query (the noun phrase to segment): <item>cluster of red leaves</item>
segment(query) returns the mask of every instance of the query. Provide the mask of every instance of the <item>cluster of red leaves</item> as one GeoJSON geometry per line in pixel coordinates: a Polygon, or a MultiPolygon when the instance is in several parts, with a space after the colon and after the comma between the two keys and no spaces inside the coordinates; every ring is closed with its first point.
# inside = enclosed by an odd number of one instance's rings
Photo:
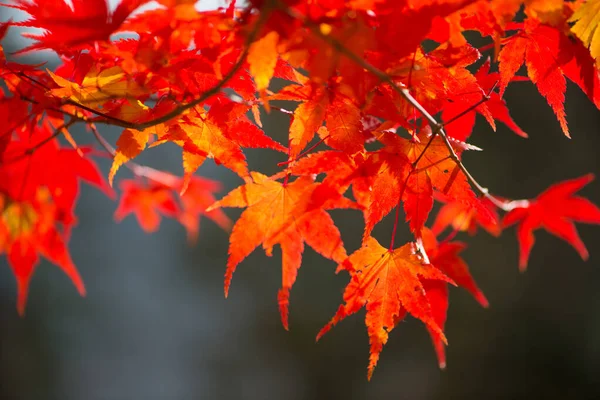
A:
{"type": "Polygon", "coordinates": [[[11,27],[37,27],[43,32],[25,35],[35,41],[21,52],[53,49],[63,62],[53,71],[0,58],[0,77],[3,82],[0,112],[7,128],[0,134],[0,250],[5,251],[19,283],[19,310],[23,313],[27,286],[39,253],[64,270],[83,294],[84,287],[65,246],[76,219],[73,212],[81,179],[113,195],[91,160],[92,150],[78,146],[70,127],[83,122],[113,162],[108,177],[110,186],[124,164],[135,176],[120,183],[121,197],[114,217],[119,221],[132,212],[146,232],[158,230],[161,215],[178,220],[195,240],[201,214],[228,230],[230,222],[220,207],[246,207],[232,229],[225,281],[226,296],[236,267],[261,244],[268,256],[278,244],[282,253],[282,286],[277,297],[283,325],[287,330],[290,293],[300,267],[305,243],[351,275],[342,306],[318,337],[347,316],[364,307],[371,346],[369,378],[392,329],[408,314],[424,322],[433,339],[441,366],[445,365],[443,330],[448,306],[448,283],[466,288],[484,307],[488,305],[459,254],[466,245],[436,238],[448,227],[474,234],[480,226],[497,237],[506,226],[519,222],[520,266],[525,267],[533,242],[533,230],[542,227],[573,245],[585,259],[588,254],[571,221],[600,224],[600,208],[573,194],[592,179],[591,175],[556,185],[533,200],[510,201],[493,196],[481,187],[462,163],[462,152],[479,149],[467,143],[480,113],[494,130],[498,120],[522,137],[528,136],[511,118],[503,94],[510,83],[532,81],[554,111],[565,135],[569,136],[564,106],[567,77],[600,108],[599,18],[588,15],[600,6],[600,1],[444,0],[253,0],[242,6],[231,0],[225,8],[200,12],[191,0],[121,0],[111,13],[107,0],[16,0],[11,6],[29,14],[27,21],[2,23],[1,36],[11,27]],[[327,210],[341,208],[360,209],[365,221],[362,247],[348,257],[338,230],[327,210]],[[182,149],[182,178],[131,161],[146,149],[172,142],[182,149]],[[193,175],[208,157],[239,175],[245,183],[215,203],[218,183],[193,175]],[[249,168],[243,148],[269,149],[287,155],[281,172],[269,177],[249,168]],[[260,111],[290,115],[289,133],[282,143],[263,132],[260,111]],[[372,237],[373,228],[395,208],[396,221],[389,248],[372,237]],[[401,209],[414,238],[398,248],[393,245],[401,209]],[[99,132],[102,125],[122,127],[115,149],[99,132]],[[469,30],[489,39],[489,46],[477,50],[463,36],[469,30]],[[436,200],[444,204],[430,230],[425,226],[436,200]],[[516,75],[524,63],[528,74],[516,75]],[[485,50],[494,51],[479,63],[485,50]],[[57,142],[62,135],[69,147],[57,142]],[[508,212],[501,223],[499,211],[508,212]],[[440,114],[443,124],[431,116],[440,114]]]}

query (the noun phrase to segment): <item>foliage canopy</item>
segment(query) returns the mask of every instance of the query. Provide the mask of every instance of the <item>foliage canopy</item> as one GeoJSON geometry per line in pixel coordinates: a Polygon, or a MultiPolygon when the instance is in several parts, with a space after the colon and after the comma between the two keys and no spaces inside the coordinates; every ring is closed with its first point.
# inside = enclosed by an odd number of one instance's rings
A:
{"type": "Polygon", "coordinates": [[[481,150],[468,143],[478,113],[495,129],[499,121],[521,137],[528,136],[511,117],[503,93],[513,82],[532,82],[551,107],[564,134],[570,137],[564,105],[567,78],[578,86],[600,108],[600,0],[255,0],[199,12],[193,0],[158,0],[156,7],[145,7],[149,0],[121,0],[113,10],[106,0],[16,0],[4,6],[23,10],[29,17],[23,22],[6,21],[0,24],[0,38],[15,27],[39,28],[40,32],[23,34],[34,41],[13,58],[0,53],[0,115],[4,122],[0,138],[0,252],[5,254],[18,282],[18,312],[24,314],[29,282],[41,255],[66,272],[82,296],[85,287],[69,254],[68,245],[80,182],[85,181],[110,197],[116,197],[112,187],[125,165],[135,177],[121,180],[115,220],[134,214],[143,230],[151,233],[159,228],[161,216],[176,219],[185,227],[191,240],[197,239],[199,219],[204,215],[232,233],[224,284],[227,296],[235,268],[260,245],[269,256],[276,244],[282,248],[282,286],[277,297],[283,325],[287,330],[290,293],[299,271],[305,244],[339,265],[336,270],[347,272],[350,279],[338,311],[317,338],[346,317],[365,307],[371,355],[367,373],[370,379],[389,334],[407,314],[421,320],[431,334],[441,367],[445,365],[445,326],[449,284],[467,289],[484,308],[488,303],[460,255],[467,245],[453,240],[460,230],[476,235],[479,227],[497,237],[505,227],[517,224],[521,269],[525,268],[534,243],[534,231],[543,228],[574,246],[584,260],[589,256],[573,222],[600,224],[600,208],[575,193],[594,179],[590,174],[554,185],[534,199],[514,200],[497,197],[481,185],[461,160],[464,152],[481,150]],[[342,208],[361,211],[366,222],[361,248],[348,255],[339,232],[327,210],[342,208]],[[173,143],[182,149],[182,172],[176,175],[134,162],[146,148],[173,143]],[[219,183],[194,174],[207,158],[238,174],[244,183],[216,202],[219,183]],[[287,159],[273,177],[249,169],[244,151],[247,147],[282,152],[287,159]],[[50,49],[60,56],[61,64],[51,72],[45,66],[19,63],[18,54],[50,49]],[[287,114],[289,118],[288,140],[262,129],[261,112],[287,114]],[[372,237],[372,230],[386,215],[396,213],[389,247],[372,237]],[[82,123],[99,144],[97,149],[80,146],[69,128],[82,123]],[[394,241],[402,210],[413,237],[399,247],[394,241]],[[107,155],[114,161],[106,179],[98,170],[93,158],[107,155]],[[106,124],[122,128],[114,146],[101,133],[106,124]],[[465,39],[466,32],[476,32],[489,43],[477,49],[465,39]],[[246,208],[233,225],[222,208],[246,208]],[[443,204],[430,229],[426,225],[435,201],[443,204]],[[450,226],[453,232],[443,239],[440,235],[450,226]]]}

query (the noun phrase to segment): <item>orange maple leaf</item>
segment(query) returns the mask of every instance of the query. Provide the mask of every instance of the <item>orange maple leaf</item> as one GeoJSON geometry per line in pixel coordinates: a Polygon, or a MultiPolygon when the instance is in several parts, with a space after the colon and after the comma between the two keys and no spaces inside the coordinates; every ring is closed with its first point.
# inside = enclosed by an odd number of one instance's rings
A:
{"type": "Polygon", "coordinates": [[[271,79],[274,75],[278,57],[277,46],[279,36],[276,31],[271,31],[261,38],[252,43],[248,52],[248,62],[250,72],[254,78],[258,92],[264,92],[268,87],[271,79]]]}
{"type": "Polygon", "coordinates": [[[151,131],[148,129],[141,131],[133,129],[124,129],[116,143],[117,146],[112,165],[108,177],[110,185],[112,186],[116,173],[123,164],[138,156],[146,148],[151,136],[151,131]]]}
{"type": "MultiPolygon", "coordinates": [[[[290,183],[279,183],[257,172],[251,172],[252,181],[235,189],[208,209],[212,211],[219,207],[247,207],[235,224],[230,237],[229,257],[225,277],[225,296],[227,296],[233,274],[238,264],[252,252],[261,242],[267,255],[271,256],[275,244],[280,244],[282,252],[282,287],[277,295],[283,325],[288,330],[288,308],[290,291],[295,281],[300,264],[305,242],[320,254],[337,262],[341,262],[346,256],[340,233],[327,212],[322,208],[311,208],[311,195],[319,185],[312,178],[302,177],[290,183]]],[[[330,208],[345,208],[352,207],[353,203],[346,199],[339,199],[336,204],[326,204],[330,208]]]]}
{"type": "Polygon", "coordinates": [[[290,149],[290,158],[294,159],[314,137],[317,132],[326,144],[331,147],[352,154],[364,149],[363,145],[368,136],[363,130],[361,110],[351,98],[335,91],[316,84],[302,86],[293,85],[282,90],[282,94],[274,95],[272,99],[302,101],[300,105],[296,107],[290,127],[289,137],[290,149]],[[322,127],[324,121],[326,125],[322,127]]]}

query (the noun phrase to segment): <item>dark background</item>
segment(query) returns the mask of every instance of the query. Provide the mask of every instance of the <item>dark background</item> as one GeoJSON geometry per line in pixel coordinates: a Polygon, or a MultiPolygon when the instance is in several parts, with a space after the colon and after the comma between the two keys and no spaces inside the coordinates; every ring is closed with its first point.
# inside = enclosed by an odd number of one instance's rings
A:
{"type": "MultiPolygon", "coordinates": [[[[131,216],[119,225],[111,221],[116,204],[91,188],[83,186],[77,212],[81,224],[74,230],[69,249],[86,283],[88,296],[80,299],[70,281],[55,267],[43,261],[33,278],[26,317],[20,319],[15,310],[16,284],[5,259],[0,260],[0,399],[297,399],[471,399],[502,398],[587,399],[600,398],[600,268],[600,226],[577,225],[592,257],[585,264],[568,244],[539,230],[526,274],[517,272],[518,248],[513,228],[497,239],[483,233],[475,237],[459,236],[470,245],[464,256],[492,306],[485,311],[464,291],[453,289],[446,333],[449,340],[447,370],[439,371],[429,337],[421,323],[409,318],[392,332],[371,382],[367,382],[368,343],[363,312],[346,319],[315,345],[314,336],[336,311],[348,279],[346,274],[334,275],[335,265],[306,248],[302,268],[291,296],[290,333],[281,328],[276,299],[281,273],[279,251],[270,259],[259,249],[238,267],[227,301],[222,290],[229,236],[207,220],[203,220],[198,244],[187,246],[184,229],[173,221],[164,221],[158,234],[145,235],[131,216]]],[[[474,175],[494,192],[512,198],[532,198],[554,182],[600,171],[600,113],[574,84],[568,87],[566,106],[572,140],[565,138],[549,106],[530,83],[515,83],[505,93],[514,118],[531,137],[520,139],[501,124],[496,134],[481,120],[470,142],[487,150],[465,155],[465,162],[474,175]]],[[[333,211],[349,253],[358,248],[363,226],[359,212],[333,211]]],[[[180,173],[180,152],[174,146],[149,150],[140,161],[180,173]]],[[[242,181],[224,168],[208,162],[199,173],[224,182],[222,195],[242,181]]],[[[277,155],[266,151],[248,151],[251,169],[273,173],[277,155]]],[[[266,130],[283,143],[288,121],[277,114],[267,121],[266,130]]],[[[393,225],[390,216],[375,229],[375,237],[387,242],[393,225]]],[[[580,193],[600,205],[600,182],[593,182],[580,193]]],[[[86,143],[88,134],[81,130],[74,137],[86,143]]],[[[119,132],[106,130],[106,137],[115,140],[119,132]]],[[[406,231],[402,231],[399,241],[410,239],[406,231]]],[[[226,210],[235,219],[239,210],[226,210]]],[[[99,162],[106,174],[108,161],[99,162]]],[[[124,169],[118,177],[129,177],[124,169]]]]}

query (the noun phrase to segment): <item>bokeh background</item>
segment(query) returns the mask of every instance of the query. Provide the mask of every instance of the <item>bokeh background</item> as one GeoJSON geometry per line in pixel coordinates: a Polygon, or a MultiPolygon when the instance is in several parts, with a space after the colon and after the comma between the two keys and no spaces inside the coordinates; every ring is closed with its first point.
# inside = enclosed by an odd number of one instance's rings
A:
{"type": "MultiPolygon", "coordinates": [[[[0,261],[0,399],[110,400],[116,399],[478,399],[495,398],[600,399],[600,227],[579,225],[579,231],[592,256],[584,263],[569,245],[539,230],[527,273],[517,272],[517,244],[513,228],[497,239],[483,233],[475,237],[459,236],[470,245],[464,256],[492,306],[484,310],[464,291],[453,289],[446,332],[449,339],[447,370],[439,370],[428,334],[421,323],[411,319],[401,323],[391,335],[371,382],[367,382],[368,343],[363,312],[345,320],[315,345],[315,335],[337,310],[348,276],[334,274],[335,265],[306,247],[303,264],[291,296],[290,332],[281,327],[275,296],[280,284],[280,252],[269,259],[259,249],[241,264],[236,272],[228,299],[224,299],[222,286],[228,247],[228,234],[206,219],[201,222],[199,243],[189,246],[182,226],[165,219],[158,234],[144,234],[131,216],[118,225],[112,219],[117,204],[89,187],[83,185],[77,212],[80,221],[69,246],[89,292],[86,298],[80,298],[66,276],[49,263],[42,262],[33,278],[26,317],[20,319],[15,310],[16,284],[4,257],[0,261]]],[[[530,83],[515,83],[505,94],[514,118],[531,137],[523,140],[501,125],[495,133],[481,120],[470,142],[486,150],[465,155],[465,162],[482,183],[508,198],[532,198],[554,182],[600,171],[600,113],[577,87],[568,85],[566,107],[572,139],[565,139],[549,106],[530,83]]],[[[358,248],[363,227],[360,213],[353,211],[333,211],[349,253],[358,248]]],[[[174,146],[149,150],[139,161],[180,173],[180,152],[174,146]]],[[[222,195],[242,181],[224,168],[207,162],[199,174],[223,181],[222,195]]],[[[270,174],[280,156],[267,151],[248,151],[250,168],[270,174]]],[[[289,121],[280,114],[265,118],[266,130],[283,143],[289,121]]],[[[387,241],[393,224],[390,216],[375,229],[375,237],[387,241]]],[[[600,205],[600,182],[593,183],[580,192],[600,205]]],[[[12,38],[4,44],[8,52],[23,45],[12,38]]],[[[90,140],[82,129],[74,134],[82,143],[90,140]]],[[[105,130],[105,137],[115,140],[119,131],[105,130]]],[[[16,18],[2,7],[0,19],[16,18]]],[[[231,218],[239,216],[239,210],[226,210],[231,218]]],[[[408,231],[402,231],[399,240],[408,240],[408,231]]],[[[99,161],[106,174],[109,161],[99,161]]],[[[129,177],[124,169],[119,177],[129,177]]]]}

